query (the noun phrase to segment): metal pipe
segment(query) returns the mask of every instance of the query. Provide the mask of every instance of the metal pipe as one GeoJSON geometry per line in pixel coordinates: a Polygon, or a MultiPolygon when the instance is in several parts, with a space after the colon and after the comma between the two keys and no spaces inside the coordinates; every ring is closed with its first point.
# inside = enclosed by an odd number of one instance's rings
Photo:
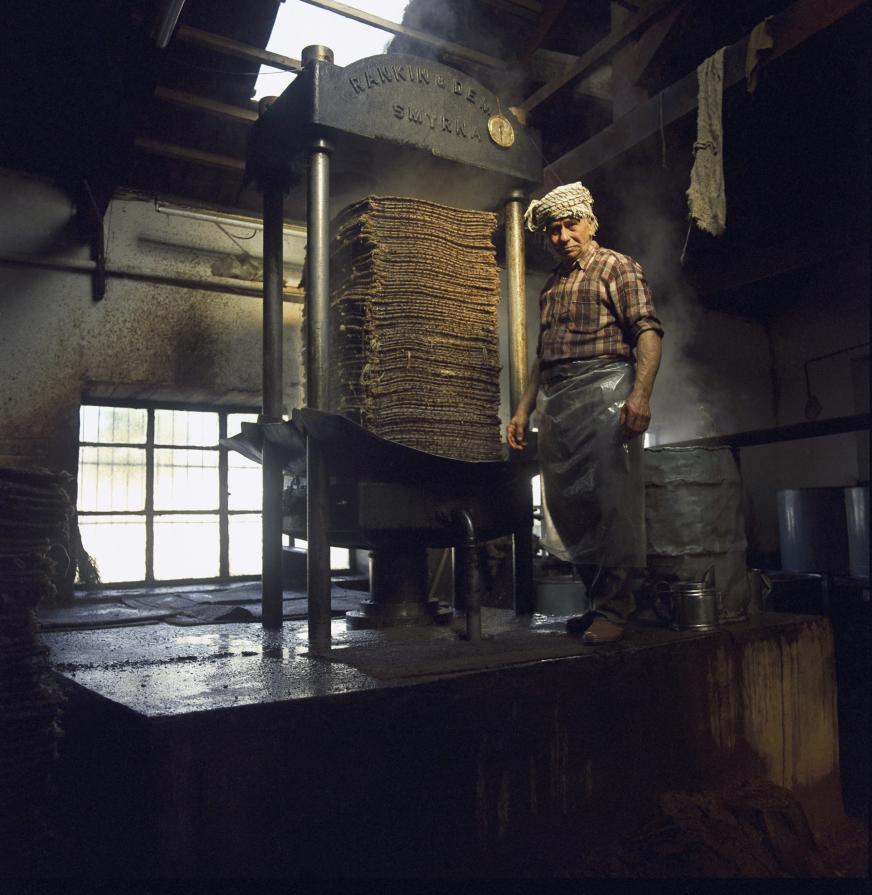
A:
{"type": "Polygon", "coordinates": [[[264,281],[263,334],[263,414],[266,422],[281,422],[283,408],[282,391],[283,356],[282,352],[283,322],[282,316],[283,260],[283,192],[271,183],[264,192],[263,273],[264,281]]]}
{"type": "MultiPolygon", "coordinates": [[[[107,278],[114,278],[140,282],[161,284],[180,288],[262,298],[263,288],[254,284],[248,285],[241,282],[216,277],[206,280],[200,278],[107,266],[104,272],[107,278]]],[[[0,264],[55,270],[72,273],[91,274],[96,270],[97,264],[93,260],[56,258],[12,253],[0,253],[0,264]]],[[[283,300],[302,303],[302,290],[295,288],[283,290],[283,300]]]]}
{"type": "Polygon", "coordinates": [[[759,430],[754,430],[722,436],[706,437],[662,444],[658,444],[656,448],[689,447],[703,447],[707,448],[724,446],[742,448],[793,440],[825,436],[866,430],[870,429],[871,416],[867,413],[799,423],[759,430]]]}
{"type": "MultiPolygon", "coordinates": [[[[280,186],[271,183],[266,185],[263,198],[264,214],[263,248],[264,256],[263,339],[263,394],[262,423],[281,422],[282,416],[283,356],[282,352],[283,326],[283,192],[280,186]]],[[[262,624],[265,629],[278,630],[282,624],[282,513],[283,465],[279,447],[264,438],[262,453],[263,492],[262,547],[262,624]]]]}
{"type": "Polygon", "coordinates": [[[328,405],[328,380],[329,374],[328,351],[329,327],[329,179],[330,147],[326,140],[318,139],[313,146],[310,158],[307,233],[306,323],[307,327],[307,405],[325,411],[328,405]]]}
{"type": "MultiPolygon", "coordinates": [[[[328,410],[329,266],[329,180],[331,147],[324,138],[316,138],[311,147],[308,177],[306,310],[307,344],[307,371],[306,394],[307,406],[321,410],[328,410]]],[[[319,446],[312,438],[307,437],[307,552],[308,632],[310,648],[314,653],[329,649],[330,641],[331,594],[329,528],[329,478],[319,446]]]]}
{"type": "Polygon", "coordinates": [[[306,444],[307,478],[307,596],[308,638],[310,650],[314,655],[329,651],[331,634],[331,586],[330,547],[328,539],[329,515],[329,478],[319,444],[312,437],[307,437],[306,444]]]}
{"type": "Polygon", "coordinates": [[[522,206],[525,195],[517,190],[511,193],[505,207],[505,247],[508,301],[509,365],[510,393],[510,413],[514,412],[524,393],[527,382],[527,328],[526,305],[524,227],[522,206]]]}
{"type": "Polygon", "coordinates": [[[482,632],[479,575],[477,550],[478,546],[474,525],[470,513],[462,509],[456,509],[453,514],[453,520],[457,526],[463,538],[463,548],[465,552],[465,575],[466,639],[470,641],[480,641],[482,632]]]}
{"type": "MultiPolygon", "coordinates": [[[[247,230],[262,231],[264,226],[261,220],[251,217],[213,213],[170,205],[164,202],[155,201],[154,208],[157,213],[175,217],[241,228],[247,230]]],[[[296,225],[283,222],[283,229],[286,233],[304,235],[305,229],[302,224],[296,225]]]]}

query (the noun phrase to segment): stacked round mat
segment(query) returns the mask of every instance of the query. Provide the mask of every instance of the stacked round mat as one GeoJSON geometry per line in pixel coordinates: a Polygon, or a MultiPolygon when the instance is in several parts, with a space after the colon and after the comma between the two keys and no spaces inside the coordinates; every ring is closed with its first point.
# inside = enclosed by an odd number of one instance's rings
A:
{"type": "Polygon", "coordinates": [[[330,409],[352,418],[374,434],[427,452],[464,460],[500,460],[499,379],[497,313],[500,291],[493,236],[497,217],[490,213],[452,208],[415,199],[371,196],[347,208],[338,218],[331,259],[331,358],[330,409]]]}
{"type": "Polygon", "coordinates": [[[61,539],[68,515],[69,499],[61,484],[61,477],[45,470],[0,467],[0,851],[7,849],[12,841],[18,841],[30,824],[34,823],[50,792],[59,735],[58,721],[61,696],[49,673],[48,649],[40,642],[36,608],[42,600],[52,599],[55,589],[52,579],[54,567],[47,555],[51,545],[61,539]]]}

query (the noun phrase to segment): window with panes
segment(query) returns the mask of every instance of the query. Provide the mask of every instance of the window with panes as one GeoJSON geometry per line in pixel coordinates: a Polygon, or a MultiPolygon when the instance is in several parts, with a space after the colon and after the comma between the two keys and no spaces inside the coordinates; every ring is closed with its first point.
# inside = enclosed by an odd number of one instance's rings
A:
{"type": "Polygon", "coordinates": [[[81,406],[78,493],[78,514],[83,547],[95,560],[103,583],[158,583],[197,580],[219,580],[261,574],[262,467],[239,454],[220,445],[221,440],[239,433],[243,421],[257,421],[257,412],[234,408],[196,409],[169,407],[90,404],[81,406]]]}

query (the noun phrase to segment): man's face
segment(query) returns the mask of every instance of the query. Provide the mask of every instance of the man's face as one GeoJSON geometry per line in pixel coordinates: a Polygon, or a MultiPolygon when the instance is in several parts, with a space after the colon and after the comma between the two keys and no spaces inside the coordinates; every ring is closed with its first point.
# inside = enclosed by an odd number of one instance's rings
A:
{"type": "Polygon", "coordinates": [[[547,229],[548,240],[559,257],[565,261],[570,262],[577,260],[589,243],[592,237],[592,225],[590,220],[586,218],[575,220],[570,218],[554,221],[547,229]]]}

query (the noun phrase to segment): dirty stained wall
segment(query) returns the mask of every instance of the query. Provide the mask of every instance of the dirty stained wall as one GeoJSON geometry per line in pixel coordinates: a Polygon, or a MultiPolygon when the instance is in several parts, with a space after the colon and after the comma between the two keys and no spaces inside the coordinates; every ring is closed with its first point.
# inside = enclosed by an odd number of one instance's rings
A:
{"type": "MultiPolygon", "coordinates": [[[[869,345],[846,352],[842,350],[869,341],[869,252],[854,247],[823,267],[810,270],[790,309],[771,324],[774,397],[777,426],[806,422],[807,387],[804,369],[808,360],[839,351],[836,355],[808,364],[810,390],[822,406],[817,420],[869,413],[869,345]]],[[[778,523],[775,510],[777,490],[820,486],[849,487],[869,480],[869,430],[743,449],[742,467],[755,525],[754,541],[763,552],[778,549],[778,523]]]]}
{"type": "MultiPolygon", "coordinates": [[[[8,260],[0,265],[0,327],[4,349],[0,357],[0,373],[5,385],[0,403],[0,463],[43,463],[75,471],[79,406],[82,395],[117,395],[210,403],[260,405],[262,320],[260,298],[166,284],[158,279],[169,276],[206,280],[218,288],[234,288],[235,282],[211,273],[218,260],[239,258],[243,251],[256,259],[261,253],[260,231],[234,225],[221,230],[216,224],[157,213],[153,202],[132,197],[112,200],[105,220],[107,266],[140,275],[145,281],[108,277],[104,300],[93,301],[91,273],[9,263],[10,255],[87,263],[91,252],[73,228],[74,207],[62,191],[46,183],[5,172],[0,191],[0,256],[8,260]]],[[[284,396],[288,409],[299,403],[301,304],[284,302],[285,345],[284,396]]],[[[286,283],[297,286],[302,262],[303,236],[292,234],[285,239],[286,283]]]]}

